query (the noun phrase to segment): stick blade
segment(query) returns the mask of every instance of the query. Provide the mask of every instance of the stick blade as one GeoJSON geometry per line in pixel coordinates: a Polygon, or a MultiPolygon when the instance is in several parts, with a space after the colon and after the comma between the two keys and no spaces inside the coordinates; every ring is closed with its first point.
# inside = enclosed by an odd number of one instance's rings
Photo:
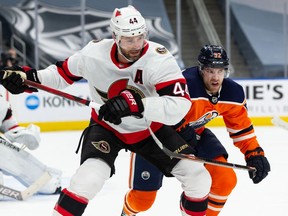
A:
{"type": "Polygon", "coordinates": [[[283,120],[278,116],[274,116],[271,121],[273,125],[274,124],[276,126],[280,127],[286,130],[288,130],[288,122],[287,122],[283,120]]]}
{"type": "Polygon", "coordinates": [[[21,201],[23,200],[22,194],[21,191],[16,190],[14,189],[0,184],[0,194],[5,196],[8,197],[21,201]]]}

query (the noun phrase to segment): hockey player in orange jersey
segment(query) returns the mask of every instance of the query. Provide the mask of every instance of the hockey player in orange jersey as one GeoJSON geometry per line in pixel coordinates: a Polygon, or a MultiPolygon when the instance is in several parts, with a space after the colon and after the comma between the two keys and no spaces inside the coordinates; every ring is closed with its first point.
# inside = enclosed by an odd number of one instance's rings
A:
{"type": "MultiPolygon", "coordinates": [[[[192,103],[191,109],[181,123],[177,130],[187,142],[195,147],[195,154],[200,157],[227,162],[228,154],[225,149],[212,131],[205,127],[206,124],[218,116],[222,116],[226,126],[227,131],[235,146],[238,147],[243,154],[247,164],[257,169],[256,173],[249,173],[250,177],[255,184],[259,183],[267,176],[270,169],[269,163],[255,136],[252,123],[248,116],[244,92],[242,87],[233,80],[228,78],[229,72],[228,68],[229,62],[226,52],[221,46],[211,45],[205,45],[200,51],[198,58],[199,66],[188,68],[182,72],[187,81],[188,88],[192,103]],[[196,131],[197,143],[194,142],[193,135],[196,131]]],[[[131,162],[129,182],[130,189],[125,196],[123,210],[121,216],[130,216],[135,215],[140,212],[148,210],[154,202],[157,192],[162,185],[163,174],[157,168],[150,164],[140,156],[133,153],[131,157],[131,162]]],[[[215,216],[219,214],[227,199],[237,183],[236,175],[233,169],[213,165],[205,164],[206,168],[209,172],[212,178],[212,184],[208,200],[208,209],[206,213],[207,216],[215,216]]]]}

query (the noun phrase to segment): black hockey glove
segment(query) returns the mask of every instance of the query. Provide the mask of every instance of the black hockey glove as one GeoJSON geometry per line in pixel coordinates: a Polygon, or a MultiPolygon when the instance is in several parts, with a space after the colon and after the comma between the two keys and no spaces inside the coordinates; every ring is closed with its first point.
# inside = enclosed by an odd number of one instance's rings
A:
{"type": "Polygon", "coordinates": [[[100,107],[98,119],[101,121],[104,117],[104,120],[117,125],[121,123],[121,118],[123,117],[130,116],[134,116],[138,118],[142,118],[143,117],[142,112],[144,111],[144,107],[141,98],[141,96],[133,92],[128,90],[125,90],[121,92],[119,96],[116,96],[110,99],[108,99],[106,103],[100,107]]]}
{"type": "Polygon", "coordinates": [[[270,165],[267,159],[264,155],[264,152],[262,148],[260,147],[255,148],[257,149],[247,151],[245,154],[245,156],[246,162],[248,166],[255,167],[257,171],[254,173],[253,171],[249,171],[249,175],[253,182],[256,184],[260,182],[267,176],[269,171],[270,171],[270,165]]]}
{"type": "Polygon", "coordinates": [[[194,155],[197,154],[196,148],[197,144],[196,133],[193,127],[188,124],[189,125],[187,125],[183,128],[182,128],[178,131],[177,129],[178,134],[192,147],[194,152],[193,153],[194,155]]]}
{"type": "Polygon", "coordinates": [[[35,82],[40,83],[39,79],[37,75],[37,70],[26,67],[13,66],[11,67],[5,67],[0,73],[0,82],[10,93],[15,94],[19,94],[25,92],[31,93],[32,92],[36,92],[39,91],[35,88],[25,85],[23,81],[26,79],[35,82]]]}

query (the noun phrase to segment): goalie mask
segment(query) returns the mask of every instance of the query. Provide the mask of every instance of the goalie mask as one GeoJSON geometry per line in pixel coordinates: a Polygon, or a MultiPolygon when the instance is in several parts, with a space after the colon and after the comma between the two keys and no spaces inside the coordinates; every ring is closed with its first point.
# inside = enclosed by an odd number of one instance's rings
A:
{"type": "Polygon", "coordinates": [[[202,71],[204,67],[217,68],[224,68],[225,70],[225,77],[228,77],[229,75],[229,68],[228,70],[229,63],[229,59],[226,52],[221,46],[215,45],[206,45],[204,46],[203,46],[198,57],[199,67],[200,65],[200,71],[202,71]]]}
{"type": "Polygon", "coordinates": [[[145,20],[138,10],[133,7],[134,6],[129,5],[128,7],[118,8],[115,9],[112,15],[112,17],[110,21],[110,25],[113,37],[119,49],[120,54],[125,57],[128,61],[132,61],[125,56],[121,53],[121,37],[133,37],[143,35],[143,36],[145,40],[143,46],[144,47],[147,43],[146,41],[148,37],[148,31],[147,29],[145,20]]]}

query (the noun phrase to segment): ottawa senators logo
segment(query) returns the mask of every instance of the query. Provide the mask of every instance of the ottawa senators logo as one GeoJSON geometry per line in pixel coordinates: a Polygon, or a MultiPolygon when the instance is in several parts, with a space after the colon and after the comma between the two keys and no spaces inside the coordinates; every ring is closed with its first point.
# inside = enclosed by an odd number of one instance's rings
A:
{"type": "Polygon", "coordinates": [[[164,47],[158,47],[157,49],[156,47],[156,52],[160,54],[166,54],[168,52],[166,48],[164,47]]]}
{"type": "MultiPolygon", "coordinates": [[[[126,89],[133,91],[134,91],[134,93],[138,94],[142,97],[140,98],[145,98],[145,95],[141,90],[134,86],[128,85],[128,83],[129,79],[120,79],[122,80],[118,80],[111,84],[108,90],[108,92],[105,92],[101,91],[94,87],[94,88],[101,97],[101,99],[105,102],[109,99],[116,96],[120,94],[120,92],[121,92],[126,89]]],[[[138,80],[142,80],[143,79],[138,77],[138,80]]],[[[142,74],[141,75],[142,77],[142,74]]]]}
{"type": "Polygon", "coordinates": [[[95,148],[104,153],[110,153],[110,146],[108,142],[104,141],[100,141],[98,142],[93,142],[91,143],[95,148]]]}

